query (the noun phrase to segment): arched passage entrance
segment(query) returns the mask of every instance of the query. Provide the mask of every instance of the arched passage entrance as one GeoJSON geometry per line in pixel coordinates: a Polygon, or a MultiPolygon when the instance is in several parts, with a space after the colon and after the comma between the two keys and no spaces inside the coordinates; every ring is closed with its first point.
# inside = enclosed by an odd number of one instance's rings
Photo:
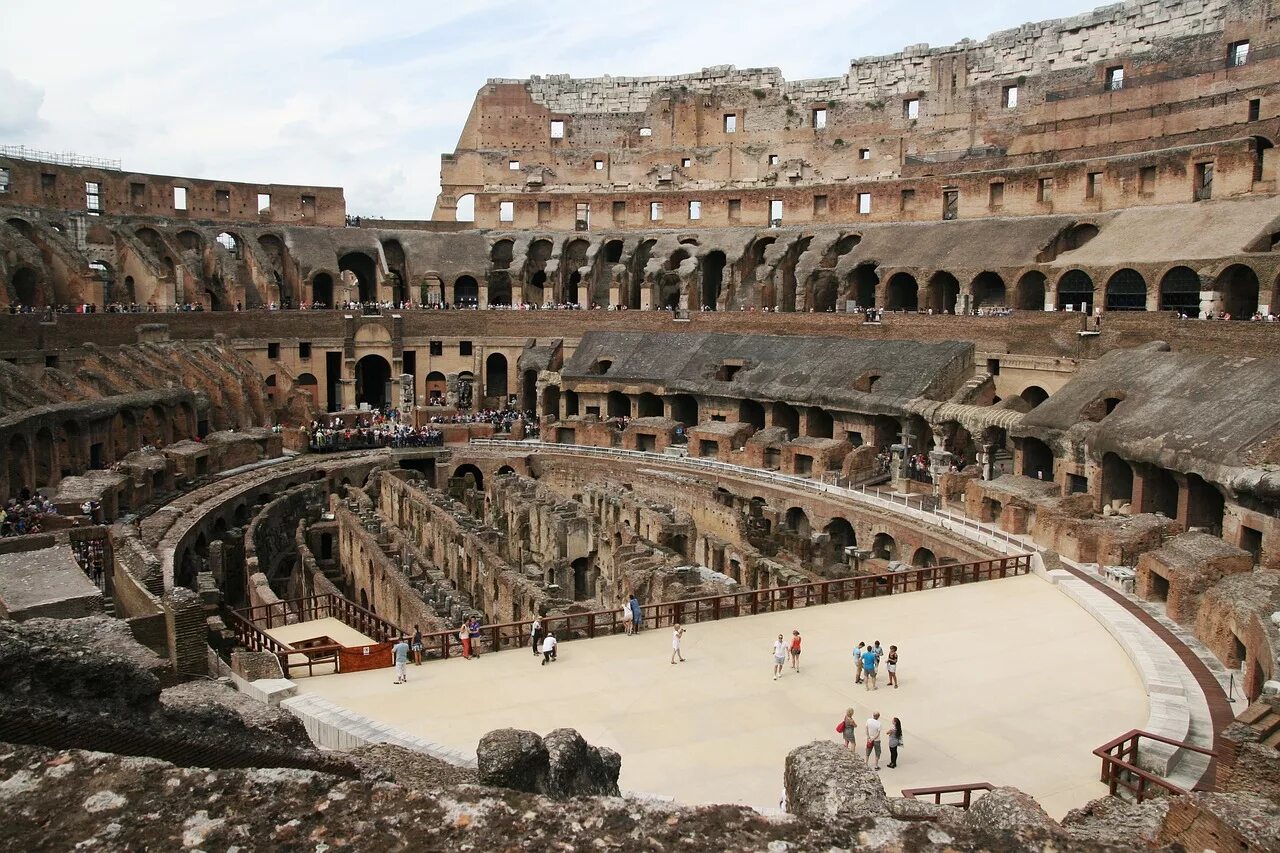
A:
{"type": "Polygon", "coordinates": [[[31,267],[21,267],[15,271],[11,279],[14,291],[14,296],[18,304],[29,307],[39,307],[43,305],[42,292],[38,285],[38,278],[36,272],[31,267]]]}
{"type": "Polygon", "coordinates": [[[1006,286],[1000,276],[993,272],[983,272],[972,282],[973,303],[975,308],[1005,306],[1007,302],[1006,286]]]}
{"type": "Polygon", "coordinates": [[[703,259],[701,267],[701,305],[704,310],[715,310],[720,297],[723,279],[723,271],[726,264],[726,256],[724,252],[718,250],[710,253],[703,259]]]}
{"type": "Polygon", "coordinates": [[[837,516],[830,521],[824,529],[834,547],[841,549],[848,547],[856,547],[856,534],[851,524],[847,519],[837,516]]]}
{"type": "Polygon", "coordinates": [[[368,255],[362,252],[351,252],[339,258],[339,271],[349,271],[356,276],[358,283],[358,300],[365,303],[377,301],[376,272],[374,260],[368,255]]]}
{"type": "Polygon", "coordinates": [[[790,507],[785,514],[785,523],[788,528],[797,535],[807,539],[811,534],[811,526],[807,515],[803,509],[799,507],[790,507]]]}
{"type": "Polygon", "coordinates": [[[939,271],[930,278],[927,286],[928,290],[928,307],[932,309],[935,314],[954,313],[959,291],[959,283],[955,276],[946,271],[939,271]]]}
{"type": "Polygon", "coordinates": [[[1145,280],[1137,271],[1130,268],[1124,268],[1112,275],[1106,286],[1104,306],[1107,311],[1140,311],[1146,309],[1147,288],[1145,280]]]}
{"type": "Polygon", "coordinates": [[[356,388],[355,387],[356,403],[367,403],[375,410],[383,408],[389,402],[391,373],[389,364],[386,359],[379,355],[366,355],[357,362],[355,370],[356,388]]]}
{"type": "Polygon", "coordinates": [[[502,353],[492,353],[486,358],[485,367],[485,395],[491,398],[496,398],[500,406],[506,406],[508,394],[508,367],[507,358],[502,353]]]}
{"type": "Polygon", "coordinates": [[[916,310],[918,306],[918,284],[915,278],[908,274],[900,272],[893,275],[889,280],[886,286],[886,307],[890,310],[916,310]]]}
{"type": "Polygon", "coordinates": [[[1017,285],[1014,307],[1019,310],[1036,311],[1043,311],[1045,304],[1046,282],[1046,276],[1038,271],[1031,271],[1022,276],[1017,285]]]}
{"type": "Polygon", "coordinates": [[[330,308],[334,307],[333,296],[333,278],[327,273],[317,273],[312,280],[312,294],[311,299],[313,307],[317,305],[321,307],[330,308]]]}
{"type": "Polygon", "coordinates": [[[1161,279],[1159,308],[1163,311],[1176,311],[1189,317],[1198,317],[1200,310],[1200,300],[1201,284],[1199,276],[1194,270],[1185,266],[1171,268],[1161,279]]]}
{"type": "Polygon", "coordinates": [[[1073,310],[1091,312],[1094,295],[1094,286],[1090,277],[1081,270],[1070,270],[1062,276],[1059,282],[1056,303],[1058,310],[1073,310]]]}
{"type": "Polygon", "coordinates": [[[469,275],[462,275],[454,282],[454,305],[461,307],[473,307],[478,305],[479,295],[479,288],[476,279],[469,275]]]}
{"type": "Polygon", "coordinates": [[[1259,304],[1259,282],[1256,274],[1250,267],[1237,263],[1227,268],[1217,279],[1217,288],[1221,293],[1223,309],[1233,320],[1250,320],[1257,311],[1259,304]]]}

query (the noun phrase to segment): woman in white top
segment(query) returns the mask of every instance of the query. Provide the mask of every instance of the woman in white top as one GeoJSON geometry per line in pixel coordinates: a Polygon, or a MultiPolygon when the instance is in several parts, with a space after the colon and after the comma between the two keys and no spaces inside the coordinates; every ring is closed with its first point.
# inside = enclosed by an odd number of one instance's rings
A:
{"type": "Polygon", "coordinates": [[[685,631],[679,623],[674,625],[672,643],[672,653],[671,664],[677,664],[677,658],[680,663],[685,661],[681,654],[681,640],[685,631]]]}
{"type": "Polygon", "coordinates": [[[631,635],[633,632],[632,612],[628,602],[622,606],[621,612],[624,629],[626,635],[631,635]]]}

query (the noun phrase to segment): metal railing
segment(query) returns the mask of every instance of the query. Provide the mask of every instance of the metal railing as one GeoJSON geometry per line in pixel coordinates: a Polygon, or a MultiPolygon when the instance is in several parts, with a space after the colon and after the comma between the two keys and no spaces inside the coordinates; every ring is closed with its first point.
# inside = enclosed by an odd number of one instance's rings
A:
{"type": "Polygon", "coordinates": [[[688,466],[708,471],[749,477],[845,499],[903,514],[947,531],[957,533],[998,552],[1026,554],[1029,548],[1005,531],[933,505],[933,495],[912,495],[882,494],[869,490],[866,485],[855,488],[843,487],[806,478],[699,457],[680,457],[650,452],[535,441],[513,442],[508,440],[472,438],[470,446],[512,450],[521,447],[533,452],[559,453],[633,460],[639,462],[688,466]]]}
{"type": "Polygon", "coordinates": [[[1189,791],[1137,765],[1141,740],[1146,739],[1199,753],[1216,760],[1217,753],[1213,750],[1141,730],[1134,729],[1093,750],[1093,754],[1102,758],[1101,781],[1108,784],[1109,794],[1116,797],[1120,788],[1130,791],[1139,803],[1153,794],[1148,793],[1148,788],[1155,787],[1176,795],[1187,795],[1189,791]]]}
{"type": "Polygon", "coordinates": [[[31,148],[21,145],[0,145],[0,155],[28,161],[74,167],[83,167],[120,170],[123,162],[114,159],[86,157],[72,152],[50,152],[31,148]]]}
{"type": "Polygon", "coordinates": [[[962,794],[962,799],[957,802],[949,802],[945,804],[967,810],[971,806],[974,792],[985,792],[994,790],[994,786],[988,782],[978,782],[965,784],[901,789],[902,796],[909,799],[932,796],[934,804],[942,804],[942,796],[949,794],[958,793],[962,794]]]}
{"type": "Polygon", "coordinates": [[[237,645],[253,651],[264,651],[276,655],[285,677],[290,677],[291,669],[306,668],[311,675],[317,665],[332,665],[335,671],[340,671],[339,659],[344,646],[338,643],[325,643],[303,646],[292,646],[276,639],[266,632],[277,625],[293,624],[332,617],[380,643],[390,642],[403,634],[396,626],[342,596],[329,594],[286,600],[227,612],[227,621],[235,634],[237,645]]]}

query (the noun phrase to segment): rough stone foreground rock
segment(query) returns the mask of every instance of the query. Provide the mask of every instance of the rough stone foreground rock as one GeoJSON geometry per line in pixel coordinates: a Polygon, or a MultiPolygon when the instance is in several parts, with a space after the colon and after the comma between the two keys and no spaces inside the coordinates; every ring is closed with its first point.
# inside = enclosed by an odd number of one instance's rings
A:
{"type": "Polygon", "coordinates": [[[617,782],[621,765],[621,756],[610,750],[589,746],[576,730],[564,728],[549,733],[545,739],[532,732],[513,729],[500,729],[489,732],[481,740],[477,750],[478,777],[482,784],[547,795],[560,799],[585,795],[619,795],[617,782]]]}
{"type": "MultiPolygon", "coordinates": [[[[154,759],[0,744],[0,852],[81,848],[93,850],[225,850],[492,851],[759,851],[820,851],[862,849],[880,851],[989,851],[1003,853],[1028,849],[1005,834],[880,818],[838,825],[805,818],[769,819],[740,806],[681,807],[609,797],[555,801],[522,792],[464,785],[432,793],[385,782],[343,779],[318,772],[290,769],[211,770],[179,767],[154,759]]],[[[1063,853],[1097,853],[1118,848],[1064,839],[1055,849],[1063,853]]]]}
{"type": "Polygon", "coordinates": [[[1065,832],[1030,795],[1012,787],[999,787],[978,798],[971,806],[965,816],[965,824],[984,833],[997,834],[1006,833],[1009,838],[1025,844],[1028,849],[1039,849],[1045,846],[1052,846],[1067,836],[1065,832]]]}
{"type": "Polygon", "coordinates": [[[879,775],[845,747],[830,741],[815,741],[790,751],[786,759],[784,777],[788,812],[824,821],[840,822],[889,815],[888,799],[879,775]]]}

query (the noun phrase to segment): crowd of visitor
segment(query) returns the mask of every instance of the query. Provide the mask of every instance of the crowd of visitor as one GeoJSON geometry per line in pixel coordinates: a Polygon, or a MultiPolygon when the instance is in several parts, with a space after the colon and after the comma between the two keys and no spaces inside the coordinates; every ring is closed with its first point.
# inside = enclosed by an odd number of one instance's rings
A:
{"type": "Polygon", "coordinates": [[[28,489],[24,487],[17,498],[10,498],[0,511],[0,537],[22,536],[41,532],[46,517],[58,514],[55,506],[45,497],[38,494],[32,495],[28,489]]]}

